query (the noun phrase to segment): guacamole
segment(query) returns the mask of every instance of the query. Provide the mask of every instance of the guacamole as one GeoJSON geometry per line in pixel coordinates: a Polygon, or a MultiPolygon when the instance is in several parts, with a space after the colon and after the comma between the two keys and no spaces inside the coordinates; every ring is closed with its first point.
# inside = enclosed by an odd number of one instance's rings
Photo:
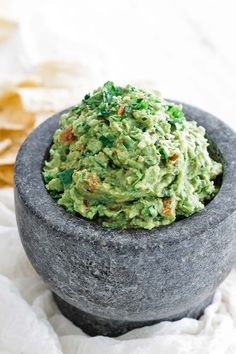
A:
{"type": "Polygon", "coordinates": [[[50,150],[50,156],[43,169],[43,174],[47,190],[60,206],[65,207],[68,212],[75,212],[87,219],[91,219],[105,227],[120,228],[132,227],[149,229],[174,222],[176,218],[187,217],[204,208],[204,203],[214,197],[217,192],[216,177],[222,173],[222,165],[210,157],[207,148],[209,144],[205,136],[205,130],[194,121],[187,121],[182,110],[181,106],[164,100],[158,92],[151,92],[128,85],[124,87],[120,87],[109,81],[92,93],[86,95],[80,104],[73,107],[69,112],[62,115],[59,126],[54,135],[54,140],[50,150]]]}

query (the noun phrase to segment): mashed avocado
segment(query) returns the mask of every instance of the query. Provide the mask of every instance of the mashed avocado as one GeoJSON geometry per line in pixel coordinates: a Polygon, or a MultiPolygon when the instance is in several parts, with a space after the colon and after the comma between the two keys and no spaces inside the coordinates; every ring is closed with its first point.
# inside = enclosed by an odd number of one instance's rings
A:
{"type": "Polygon", "coordinates": [[[87,94],[79,105],[75,106],[67,113],[62,115],[59,128],[54,135],[54,141],[50,151],[50,158],[45,163],[43,174],[47,190],[60,206],[64,206],[68,212],[76,212],[86,218],[92,219],[106,227],[115,227],[119,228],[134,227],[150,229],[158,226],[170,224],[180,217],[187,217],[204,208],[204,202],[211,199],[218,192],[214,181],[217,176],[222,173],[222,165],[211,158],[207,150],[208,142],[205,136],[205,130],[193,121],[186,121],[181,106],[166,101],[156,92],[149,92],[129,85],[125,87],[117,87],[111,82],[107,82],[91,94],[87,94]]]}

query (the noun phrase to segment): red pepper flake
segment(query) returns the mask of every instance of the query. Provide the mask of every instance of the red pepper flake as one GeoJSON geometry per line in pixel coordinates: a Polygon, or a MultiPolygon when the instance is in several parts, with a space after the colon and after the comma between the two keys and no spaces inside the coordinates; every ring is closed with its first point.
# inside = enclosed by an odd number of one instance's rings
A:
{"type": "Polygon", "coordinates": [[[126,105],[121,105],[118,110],[118,115],[123,115],[124,114],[125,106],[126,105]]]}
{"type": "Polygon", "coordinates": [[[172,203],[171,197],[166,197],[168,198],[164,198],[163,201],[163,214],[167,216],[170,216],[172,214],[171,201],[172,203]]]}
{"type": "Polygon", "coordinates": [[[76,140],[76,138],[73,132],[72,127],[67,127],[65,130],[64,129],[60,135],[60,140],[62,143],[71,142],[76,140]]]}
{"type": "Polygon", "coordinates": [[[175,154],[171,156],[170,155],[169,160],[174,161],[176,161],[178,159],[178,155],[176,154],[175,154]]]}

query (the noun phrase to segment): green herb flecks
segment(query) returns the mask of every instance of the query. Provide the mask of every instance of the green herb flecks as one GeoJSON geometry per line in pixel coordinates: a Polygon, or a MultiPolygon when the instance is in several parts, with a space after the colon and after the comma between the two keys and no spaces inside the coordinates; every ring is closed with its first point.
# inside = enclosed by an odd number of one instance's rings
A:
{"type": "Polygon", "coordinates": [[[115,137],[111,136],[113,135],[109,135],[105,136],[103,135],[99,137],[99,139],[103,144],[105,146],[111,147],[115,140],[115,137]]]}
{"type": "Polygon", "coordinates": [[[58,176],[61,181],[62,181],[65,186],[67,186],[71,184],[72,182],[72,175],[74,171],[74,168],[69,168],[63,171],[58,173],[58,176]]]}
{"type": "Polygon", "coordinates": [[[64,206],[68,212],[73,212],[99,223],[104,227],[129,228],[142,228],[149,229],[170,224],[178,218],[187,217],[204,208],[204,203],[215,195],[219,189],[217,179],[222,172],[222,164],[211,158],[207,149],[208,145],[204,129],[198,126],[196,122],[186,120],[184,113],[181,106],[163,99],[158,92],[148,91],[132,86],[120,87],[109,81],[91,93],[86,95],[81,103],[75,106],[61,118],[58,129],[55,133],[49,160],[45,162],[43,176],[47,190],[60,206],[64,206]],[[62,132],[68,132],[66,144],[61,142],[62,132]]]}
{"type": "Polygon", "coordinates": [[[103,100],[105,104],[106,103],[110,104],[112,101],[114,96],[120,96],[122,92],[120,88],[115,86],[113,82],[109,81],[105,83],[102,89],[103,96],[103,100]]]}

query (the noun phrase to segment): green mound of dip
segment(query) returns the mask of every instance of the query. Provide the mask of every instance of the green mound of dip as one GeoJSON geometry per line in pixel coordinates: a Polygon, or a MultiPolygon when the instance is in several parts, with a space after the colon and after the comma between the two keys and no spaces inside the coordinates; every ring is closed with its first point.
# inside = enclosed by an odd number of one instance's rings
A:
{"type": "Polygon", "coordinates": [[[91,94],[87,94],[79,105],[75,106],[67,113],[61,116],[60,124],[54,135],[54,141],[51,147],[49,160],[45,162],[43,174],[47,190],[60,206],[64,206],[68,212],[75,212],[88,219],[92,219],[106,227],[120,228],[135,227],[149,229],[174,222],[178,217],[187,217],[204,208],[204,202],[213,198],[218,191],[214,181],[222,172],[222,165],[210,157],[207,148],[209,144],[205,136],[205,130],[194,121],[186,121],[181,106],[166,101],[156,92],[151,92],[128,85],[124,87],[115,86],[112,82],[108,82],[91,94]]]}

